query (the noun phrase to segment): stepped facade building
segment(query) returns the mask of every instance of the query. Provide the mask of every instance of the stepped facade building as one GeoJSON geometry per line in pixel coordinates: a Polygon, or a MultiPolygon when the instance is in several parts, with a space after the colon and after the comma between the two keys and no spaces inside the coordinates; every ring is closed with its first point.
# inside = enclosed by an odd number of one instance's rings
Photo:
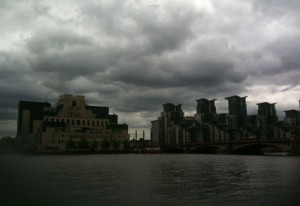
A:
{"type": "Polygon", "coordinates": [[[118,124],[118,116],[114,114],[109,114],[109,108],[101,106],[91,106],[86,104],[84,96],[74,96],[69,94],[65,94],[60,96],[58,101],[53,108],[50,103],[46,102],[19,101],[18,115],[17,138],[19,147],[24,150],[33,150],[44,151],[51,150],[60,151],[68,149],[88,149],[98,150],[104,147],[109,147],[113,144],[121,149],[124,141],[129,141],[128,125],[124,124],[118,124]]]}
{"type": "Polygon", "coordinates": [[[285,119],[281,121],[278,120],[275,107],[275,103],[262,102],[257,104],[258,108],[258,112],[257,115],[247,115],[247,108],[246,97],[234,96],[224,98],[228,101],[228,113],[217,113],[215,105],[215,99],[209,100],[204,98],[196,100],[197,104],[196,109],[196,115],[189,117],[185,117],[180,105],[175,105],[168,103],[163,105],[163,111],[158,119],[151,122],[151,139],[152,145],[158,145],[156,146],[166,145],[192,143],[240,141],[246,139],[259,139],[263,140],[272,139],[294,139],[300,137],[300,111],[296,110],[289,110],[285,111],[286,115],[285,119]]]}

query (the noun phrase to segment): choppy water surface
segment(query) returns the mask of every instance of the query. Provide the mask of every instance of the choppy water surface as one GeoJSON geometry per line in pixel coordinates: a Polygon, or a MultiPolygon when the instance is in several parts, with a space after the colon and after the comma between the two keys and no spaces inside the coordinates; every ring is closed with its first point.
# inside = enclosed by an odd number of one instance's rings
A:
{"type": "Polygon", "coordinates": [[[0,205],[117,205],[244,205],[300,205],[300,157],[243,156],[225,155],[179,154],[144,155],[124,154],[118,155],[44,155],[37,156],[25,155],[0,155],[0,196],[1,200],[0,205]]]}

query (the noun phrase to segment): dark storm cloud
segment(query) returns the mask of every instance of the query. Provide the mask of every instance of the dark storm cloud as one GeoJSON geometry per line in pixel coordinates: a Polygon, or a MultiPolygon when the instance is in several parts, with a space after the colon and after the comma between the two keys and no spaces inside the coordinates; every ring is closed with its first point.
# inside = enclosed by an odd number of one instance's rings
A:
{"type": "Polygon", "coordinates": [[[262,1],[258,0],[254,0],[253,2],[253,6],[257,11],[265,13],[269,16],[274,16],[291,15],[299,15],[300,6],[300,2],[297,0],[290,0],[282,2],[281,0],[266,0],[262,1]]]}
{"type": "Polygon", "coordinates": [[[72,49],[72,46],[75,50],[77,46],[86,45],[92,45],[92,39],[85,36],[81,36],[71,31],[66,29],[62,29],[53,31],[54,30],[43,29],[45,30],[36,32],[32,38],[28,40],[27,45],[28,48],[31,53],[38,54],[48,52],[46,51],[54,49],[57,50],[63,50],[72,49]]]}
{"type": "MultiPolygon", "coordinates": [[[[281,66],[280,68],[284,68],[284,70],[282,70],[282,72],[293,70],[295,70],[299,71],[300,67],[300,63],[299,59],[300,55],[300,33],[296,34],[294,34],[283,39],[280,39],[273,43],[273,44],[269,45],[269,51],[280,60],[281,66]]],[[[279,72],[281,72],[280,71],[276,71],[279,72]]]]}
{"type": "Polygon", "coordinates": [[[43,35],[43,33],[37,33],[32,38],[28,40],[27,45],[28,50],[31,52],[30,62],[33,70],[38,73],[43,73],[46,75],[66,81],[81,76],[93,75],[95,72],[104,71],[108,65],[112,63],[111,60],[113,55],[107,56],[104,51],[94,46],[91,38],[86,37],[67,31],[52,31],[43,35]]]}
{"type": "Polygon", "coordinates": [[[261,54],[256,60],[257,70],[253,73],[253,77],[251,77],[251,81],[256,82],[259,84],[263,84],[274,83],[278,85],[282,85],[284,88],[279,91],[288,91],[298,86],[299,84],[300,72],[300,64],[299,60],[300,52],[299,47],[300,49],[300,37],[299,39],[300,32],[295,30],[295,33],[291,33],[283,37],[280,37],[275,40],[268,43],[261,50],[261,54]]]}
{"type": "Polygon", "coordinates": [[[8,52],[0,51],[0,69],[1,67],[0,73],[1,77],[0,88],[1,97],[0,95],[0,107],[4,112],[6,108],[7,109],[17,109],[17,101],[13,100],[17,97],[21,99],[26,98],[30,99],[34,97],[37,93],[28,93],[28,89],[38,92],[36,91],[38,90],[33,88],[35,87],[32,83],[30,67],[29,67],[27,62],[22,55],[18,55],[8,52]]]}
{"type": "Polygon", "coordinates": [[[154,7],[150,4],[144,2],[132,1],[121,1],[123,2],[105,3],[93,3],[85,6],[82,11],[86,20],[93,23],[100,28],[99,33],[100,33],[119,38],[129,38],[131,43],[138,39],[142,41],[140,48],[143,54],[147,54],[151,53],[158,54],[166,50],[175,50],[188,39],[194,35],[191,30],[193,24],[196,19],[202,16],[201,12],[196,12],[195,9],[188,4],[184,3],[169,1],[164,2],[164,5],[158,5],[154,7]]]}
{"type": "MultiPolygon", "coordinates": [[[[157,87],[159,88],[163,87],[167,88],[178,87],[189,87],[191,88],[216,86],[217,87],[227,82],[238,83],[242,82],[245,78],[243,74],[240,74],[234,70],[233,66],[234,65],[226,62],[212,62],[204,61],[202,62],[191,62],[184,65],[179,65],[183,67],[178,67],[176,64],[168,65],[169,69],[173,71],[171,72],[160,71],[157,67],[156,70],[151,68],[146,67],[152,63],[148,63],[135,65],[129,64],[127,69],[122,70],[122,68],[115,68],[112,72],[112,79],[130,84],[141,86],[157,87]],[[142,67],[144,71],[139,72],[142,67]]],[[[176,62],[176,59],[173,60],[176,62]]]]}
{"type": "Polygon", "coordinates": [[[179,48],[187,39],[195,37],[191,29],[195,20],[202,16],[202,14],[197,12],[192,8],[183,4],[174,4],[170,1],[167,5],[164,5],[168,8],[168,12],[166,15],[159,18],[155,21],[151,14],[145,15],[133,16],[137,20],[137,24],[140,25],[140,30],[147,38],[150,43],[150,52],[157,54],[166,50],[175,50],[179,48]]]}
{"type": "Polygon", "coordinates": [[[300,64],[298,60],[300,53],[300,12],[299,0],[282,1],[278,0],[262,1],[255,0],[243,1],[218,1],[214,0],[192,1],[181,0],[171,1],[136,1],[132,0],[122,1],[93,1],[68,0],[64,1],[0,1],[0,70],[1,80],[0,94],[1,124],[8,119],[12,132],[14,129],[11,122],[15,120],[18,100],[49,101],[54,104],[61,93],[86,94],[87,104],[109,106],[124,114],[130,127],[146,128],[154,117],[160,113],[162,104],[169,102],[177,104],[182,103],[187,113],[191,114],[195,112],[196,99],[202,98],[217,99],[218,111],[226,112],[227,103],[224,97],[236,94],[249,96],[249,100],[254,106],[249,106],[251,112],[256,110],[255,102],[268,101],[284,101],[284,96],[291,96],[291,102],[287,102],[286,106],[294,106],[297,102],[299,92],[300,64]]]}

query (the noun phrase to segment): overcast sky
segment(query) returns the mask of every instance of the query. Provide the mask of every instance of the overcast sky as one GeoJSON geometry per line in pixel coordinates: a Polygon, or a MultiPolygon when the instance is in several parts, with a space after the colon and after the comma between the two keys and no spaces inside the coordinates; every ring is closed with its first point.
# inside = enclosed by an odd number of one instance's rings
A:
{"type": "Polygon", "coordinates": [[[135,129],[144,130],[149,138],[150,121],[156,119],[162,110],[162,104],[168,102],[176,104],[182,103],[185,115],[195,115],[196,99],[202,98],[217,99],[217,113],[228,112],[227,102],[224,98],[232,95],[247,96],[248,114],[257,114],[257,102],[277,102],[276,109],[281,116],[284,110],[299,108],[300,52],[300,0],[203,0],[199,1],[175,0],[164,1],[160,0],[148,1],[128,0],[108,1],[92,0],[0,0],[0,137],[6,135],[15,136],[18,100],[47,101],[54,105],[57,101],[59,95],[65,93],[85,95],[87,103],[91,105],[108,106],[119,115],[119,123],[128,122],[131,135],[135,129]]]}

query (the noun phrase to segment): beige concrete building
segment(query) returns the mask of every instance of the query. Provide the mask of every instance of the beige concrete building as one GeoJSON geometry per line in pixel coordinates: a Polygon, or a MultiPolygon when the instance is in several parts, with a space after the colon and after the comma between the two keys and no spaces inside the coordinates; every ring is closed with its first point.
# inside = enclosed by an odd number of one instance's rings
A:
{"type": "Polygon", "coordinates": [[[20,101],[19,103],[17,136],[20,148],[27,150],[31,150],[46,151],[51,150],[59,151],[68,150],[88,149],[97,150],[113,148],[118,149],[122,148],[124,141],[129,141],[128,125],[124,124],[118,124],[118,116],[114,114],[109,114],[109,108],[100,106],[90,106],[86,104],[84,96],[74,96],[69,94],[65,94],[60,96],[58,101],[53,108],[48,102],[36,102],[20,101]]]}

